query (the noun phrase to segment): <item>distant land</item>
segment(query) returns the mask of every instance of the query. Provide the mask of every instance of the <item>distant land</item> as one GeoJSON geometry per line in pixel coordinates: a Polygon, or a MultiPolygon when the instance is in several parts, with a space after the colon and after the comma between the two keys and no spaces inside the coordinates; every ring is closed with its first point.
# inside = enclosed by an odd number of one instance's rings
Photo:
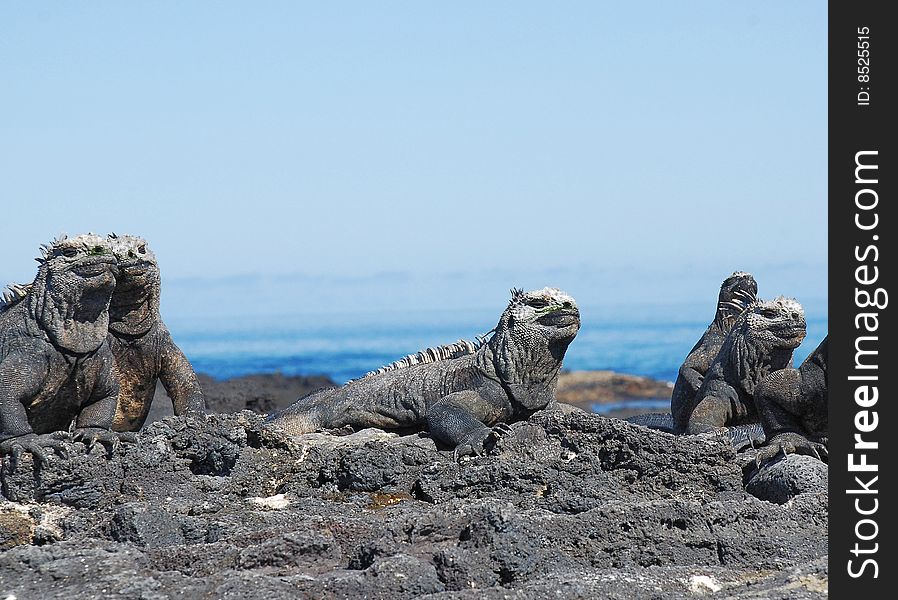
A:
{"type": "MultiPolygon", "coordinates": [[[[485,269],[468,264],[456,271],[420,272],[386,269],[378,273],[347,275],[305,273],[263,274],[237,274],[225,277],[165,277],[164,263],[162,310],[165,317],[214,317],[232,315],[310,314],[407,310],[461,310],[484,309],[499,312],[507,301],[509,288],[537,289],[546,286],[559,287],[570,293],[582,307],[632,307],[638,305],[695,306],[700,320],[711,320],[720,282],[735,269],[754,272],[762,298],[783,295],[796,297],[810,314],[826,314],[827,278],[826,264],[785,263],[773,265],[725,264],[715,255],[705,265],[685,264],[674,266],[598,266],[577,262],[551,269],[505,268],[485,269]]],[[[660,262],[671,262],[669,256],[660,262]]]]}

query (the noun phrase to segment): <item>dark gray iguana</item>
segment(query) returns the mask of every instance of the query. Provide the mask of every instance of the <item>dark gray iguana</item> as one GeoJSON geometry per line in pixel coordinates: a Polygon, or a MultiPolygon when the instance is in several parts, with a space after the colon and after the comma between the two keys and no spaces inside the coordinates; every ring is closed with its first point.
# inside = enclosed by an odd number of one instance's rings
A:
{"type": "MultiPolygon", "coordinates": [[[[702,336],[690,351],[680,368],[671,397],[671,414],[654,413],[635,416],[625,419],[633,423],[671,433],[684,433],[688,426],[688,420],[695,396],[702,384],[704,377],[720,350],[726,337],[736,320],[748,306],[757,300],[757,283],[750,273],[737,271],[723,281],[720,287],[715,317],[702,336]]],[[[729,433],[732,443],[738,448],[763,440],[763,430],[759,425],[753,424],[730,429],[729,433]]]]}
{"type": "Polygon", "coordinates": [[[792,353],[805,336],[806,328],[803,309],[797,301],[781,297],[771,301],[757,301],[746,309],[738,318],[704,377],[703,382],[691,404],[685,407],[687,425],[684,431],[676,429],[670,415],[657,414],[639,415],[626,419],[632,423],[672,433],[702,433],[726,427],[728,436],[737,450],[764,441],[764,429],[758,421],[753,397],[755,387],[765,376],[773,371],[791,366],[792,353]]]}
{"type": "Polygon", "coordinates": [[[737,425],[758,420],[754,399],[755,387],[771,372],[791,366],[793,350],[800,345],[806,334],[806,326],[803,308],[796,300],[780,297],[770,301],[759,301],[751,305],[737,320],[705,376],[703,383],[689,409],[687,432],[692,434],[715,430],[722,427],[737,425]]]}
{"type": "Polygon", "coordinates": [[[119,392],[112,353],[106,341],[109,318],[108,309],[117,270],[110,246],[104,238],[91,234],[62,238],[44,247],[37,275],[27,292],[15,285],[0,308],[0,454],[11,454],[14,466],[22,452],[28,452],[44,463],[50,450],[65,455],[71,425],[75,427],[71,437],[90,446],[96,442],[116,446],[120,439],[110,430],[119,392]]]}
{"type": "Polygon", "coordinates": [[[751,274],[746,272],[734,272],[731,276],[724,280],[720,287],[715,317],[702,336],[689,353],[680,368],[671,397],[671,413],[674,423],[674,431],[684,432],[688,426],[689,410],[708,370],[721,348],[727,335],[738,317],[751,304],[757,300],[757,283],[751,274]]]}
{"type": "Polygon", "coordinates": [[[759,463],[773,458],[781,452],[812,455],[818,458],[827,458],[828,419],[827,368],[828,336],[818,346],[805,360],[798,369],[787,368],[776,371],[766,376],[758,385],[755,391],[755,403],[768,440],[766,447],[759,450],[757,459],[759,463]]]}
{"type": "Polygon", "coordinates": [[[286,409],[269,417],[268,424],[289,434],[302,434],[320,429],[350,426],[354,428],[377,427],[385,429],[428,429],[434,438],[455,448],[456,456],[480,452],[492,433],[500,434],[507,430],[505,423],[526,418],[538,410],[558,407],[555,392],[563,357],[580,326],[579,311],[572,297],[553,287],[525,293],[516,289],[491,338],[481,344],[458,343],[427,353],[420,353],[337,388],[319,391],[301,399],[286,409]]]}
{"type": "Polygon", "coordinates": [[[135,236],[113,234],[108,237],[118,265],[116,286],[111,299],[108,343],[115,357],[121,389],[113,426],[116,431],[138,431],[143,425],[149,412],[156,387],[157,379],[161,381],[172,401],[175,415],[206,412],[206,404],[197,378],[188,360],[172,339],[159,314],[160,288],[160,273],[155,256],[149,249],[145,240],[135,236]]]}

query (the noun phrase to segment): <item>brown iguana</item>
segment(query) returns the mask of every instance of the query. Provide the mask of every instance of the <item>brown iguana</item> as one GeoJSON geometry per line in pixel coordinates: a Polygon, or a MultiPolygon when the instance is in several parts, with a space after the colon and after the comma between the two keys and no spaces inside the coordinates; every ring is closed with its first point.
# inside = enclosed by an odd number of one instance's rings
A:
{"type": "Polygon", "coordinates": [[[109,241],[118,264],[118,274],[110,305],[110,314],[108,343],[115,357],[121,389],[113,426],[116,431],[138,431],[143,425],[149,412],[156,388],[157,379],[161,381],[172,401],[175,415],[206,412],[206,403],[196,375],[186,357],[174,342],[159,313],[160,291],[160,273],[156,259],[144,239],[136,236],[110,234],[109,241]]]}

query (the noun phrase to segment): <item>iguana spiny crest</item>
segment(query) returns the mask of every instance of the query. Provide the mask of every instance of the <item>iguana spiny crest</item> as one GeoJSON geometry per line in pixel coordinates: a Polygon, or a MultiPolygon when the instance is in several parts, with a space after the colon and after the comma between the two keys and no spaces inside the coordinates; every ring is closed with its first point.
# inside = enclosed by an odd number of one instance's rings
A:
{"type": "Polygon", "coordinates": [[[362,377],[366,377],[408,367],[417,364],[430,363],[455,358],[466,355],[472,354],[480,348],[484,342],[480,340],[476,342],[461,339],[456,342],[435,347],[430,347],[416,353],[408,355],[376,370],[367,373],[362,377]]]}
{"type": "Polygon", "coordinates": [[[10,283],[0,297],[0,313],[8,309],[12,306],[25,298],[32,284],[22,284],[10,283]]]}
{"type": "Polygon", "coordinates": [[[719,330],[726,332],[732,327],[738,317],[744,312],[747,307],[757,301],[757,294],[758,288],[757,283],[752,274],[747,272],[737,271],[722,282],[718,299],[718,307],[714,323],[719,330]]]}

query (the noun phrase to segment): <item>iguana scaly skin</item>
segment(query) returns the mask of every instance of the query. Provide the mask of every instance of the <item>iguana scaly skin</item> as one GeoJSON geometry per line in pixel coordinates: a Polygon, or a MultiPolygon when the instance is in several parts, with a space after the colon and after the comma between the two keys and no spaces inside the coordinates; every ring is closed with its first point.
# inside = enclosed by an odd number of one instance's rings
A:
{"type": "MultiPolygon", "coordinates": [[[[738,425],[731,425],[726,427],[725,434],[729,439],[734,449],[738,452],[750,447],[762,446],[766,439],[763,427],[759,422],[752,422],[738,425]]],[[[674,425],[672,417],[669,413],[644,413],[625,418],[625,421],[645,427],[673,434],[679,434],[674,425]]]]}
{"type": "Polygon", "coordinates": [[[149,412],[155,391],[157,380],[161,381],[172,401],[175,415],[206,412],[206,405],[198,380],[188,360],[172,339],[159,314],[160,288],[160,273],[155,256],[142,238],[128,235],[117,236],[113,234],[108,237],[118,265],[118,274],[110,305],[110,314],[108,343],[115,357],[121,389],[113,425],[115,431],[138,431],[143,425],[149,412]]]}
{"type": "Polygon", "coordinates": [[[350,426],[354,428],[375,427],[386,429],[428,429],[434,438],[455,448],[457,456],[479,452],[492,433],[502,433],[504,423],[525,418],[538,410],[557,407],[555,391],[563,357],[580,326],[579,311],[573,298],[558,289],[546,288],[526,293],[516,289],[491,338],[482,344],[457,343],[446,353],[437,350],[433,360],[405,359],[384,370],[350,382],[341,387],[317,392],[303,398],[287,409],[268,418],[270,425],[290,434],[302,434],[320,429],[350,426]]]}
{"type": "Polygon", "coordinates": [[[767,446],[759,451],[758,463],[771,459],[781,452],[812,455],[821,458],[827,458],[828,424],[828,397],[827,388],[828,336],[818,346],[805,360],[798,369],[787,368],[770,373],[760,382],[755,391],[755,403],[768,440],[767,446]]]}
{"type": "Polygon", "coordinates": [[[699,433],[727,426],[749,422],[757,419],[754,395],[756,386],[771,372],[791,366],[793,351],[807,335],[803,307],[793,299],[780,297],[771,301],[759,301],[751,305],[737,320],[707,372],[701,387],[688,411],[687,433],[699,433]]]}
{"type": "Polygon", "coordinates": [[[721,283],[715,317],[705,332],[689,353],[680,368],[671,397],[671,412],[674,422],[674,429],[681,432],[686,430],[689,416],[688,411],[693,404],[695,395],[701,386],[705,375],[721,348],[727,335],[739,316],[751,304],[757,300],[757,284],[751,273],[735,272],[721,283]]]}
{"type": "Polygon", "coordinates": [[[114,360],[106,340],[109,321],[108,309],[117,270],[110,246],[104,238],[91,234],[71,238],[61,238],[44,247],[37,275],[27,292],[13,290],[0,311],[0,454],[12,454],[14,463],[23,451],[32,453],[41,462],[47,461],[48,451],[68,452],[64,441],[74,420],[73,437],[90,445],[96,442],[114,445],[120,440],[110,430],[120,387],[113,371],[114,360]]]}

